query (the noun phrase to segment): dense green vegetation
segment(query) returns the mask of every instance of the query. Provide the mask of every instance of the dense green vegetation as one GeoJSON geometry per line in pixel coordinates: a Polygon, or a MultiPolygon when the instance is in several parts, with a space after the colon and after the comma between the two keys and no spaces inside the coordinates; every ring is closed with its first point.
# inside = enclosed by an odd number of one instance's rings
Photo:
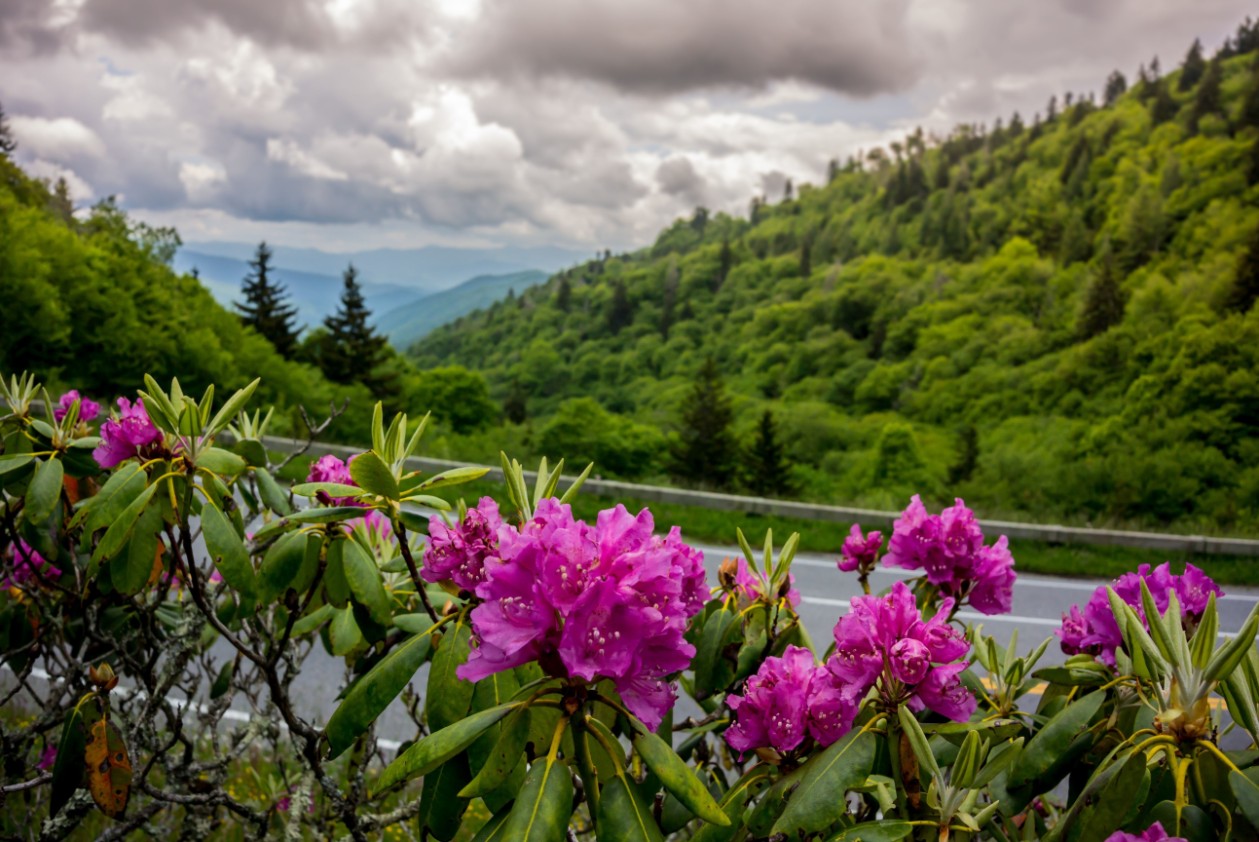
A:
{"type": "Polygon", "coordinates": [[[604,257],[555,276],[548,283],[436,331],[411,350],[420,366],[463,364],[486,374],[493,394],[522,423],[444,441],[445,455],[487,458],[504,442],[524,452],[599,458],[602,472],[646,480],[664,477],[689,429],[682,412],[706,357],[715,358],[733,403],[735,435],[749,448],[770,409],[793,487],[805,499],[899,508],[914,491],[939,501],[959,494],[984,514],[1079,523],[1137,525],[1255,534],[1259,503],[1259,314],[1253,306],[1259,279],[1259,82],[1255,27],[1248,24],[1215,56],[1163,77],[1144,69],[1131,89],[1118,73],[1108,80],[1103,101],[1069,96],[1051,101],[1045,118],[957,128],[945,139],[914,132],[905,141],[832,166],[828,185],[804,187],[775,204],[756,198],[748,221],[699,209],[638,253],[604,257]]]}

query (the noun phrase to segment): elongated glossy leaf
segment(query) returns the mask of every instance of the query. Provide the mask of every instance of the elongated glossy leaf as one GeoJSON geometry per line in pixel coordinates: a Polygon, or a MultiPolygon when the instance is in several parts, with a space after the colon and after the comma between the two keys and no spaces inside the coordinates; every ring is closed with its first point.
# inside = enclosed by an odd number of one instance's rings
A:
{"type": "Polygon", "coordinates": [[[112,558],[117,555],[127,541],[136,522],[144,508],[157,490],[157,483],[148,486],[135,497],[109,526],[93,554],[92,559],[98,561],[112,558]]]}
{"type": "Polygon", "coordinates": [[[303,497],[314,497],[321,491],[333,498],[358,497],[364,490],[356,485],[330,482],[310,482],[295,484],[290,488],[293,494],[303,497]]]}
{"type": "Polygon", "coordinates": [[[1135,751],[1125,760],[1117,761],[1094,778],[1071,806],[1069,810],[1054,827],[1078,839],[1106,839],[1121,826],[1127,816],[1143,801],[1149,785],[1145,755],[1135,751]]]}
{"type": "Polygon", "coordinates": [[[774,824],[771,834],[784,833],[790,836],[817,832],[829,826],[848,812],[844,794],[849,790],[862,784],[870,774],[877,743],[872,732],[853,731],[833,744],[803,767],[806,771],[800,785],[790,796],[785,810],[774,824]]]}
{"type": "Polygon", "coordinates": [[[127,595],[135,594],[147,586],[152,576],[160,544],[157,533],[162,528],[163,520],[160,507],[151,504],[139,516],[124,552],[115,557],[109,564],[111,581],[118,592],[127,595]]]}
{"type": "Polygon", "coordinates": [[[336,614],[337,610],[334,606],[325,604],[298,620],[294,625],[292,633],[294,637],[306,634],[315,630],[329,620],[336,614]]]}
{"type": "Polygon", "coordinates": [[[1009,787],[1014,788],[1041,777],[1062,758],[1070,745],[1088,729],[1093,718],[1099,711],[1106,696],[1103,692],[1094,691],[1074,701],[1054,716],[1034,735],[1012,767],[1009,776],[1009,787]]]}
{"type": "Polygon", "coordinates": [[[514,842],[557,842],[566,838],[566,830],[572,810],[573,786],[568,766],[552,757],[538,759],[528,771],[525,782],[503,827],[502,838],[514,842]]]}
{"type": "Polygon", "coordinates": [[[253,472],[254,478],[263,503],[271,510],[281,515],[291,515],[292,509],[288,497],[272,475],[263,467],[256,467],[253,472]]]}
{"type": "Polygon", "coordinates": [[[459,792],[467,783],[470,777],[466,755],[460,754],[445,763],[433,772],[425,776],[422,787],[420,809],[417,818],[418,826],[428,834],[421,832],[422,839],[431,837],[443,842],[449,842],[458,834],[469,800],[459,796],[459,792]]]}
{"type": "Polygon", "coordinates": [[[452,624],[447,626],[436,646],[426,690],[426,710],[430,729],[439,730],[460,720],[467,712],[471,703],[474,684],[457,678],[456,669],[467,660],[470,649],[470,631],[467,624],[467,615],[463,614],[452,624]]]}
{"type": "Polygon", "coordinates": [[[196,463],[198,468],[204,468],[224,477],[237,477],[246,469],[247,465],[244,459],[235,453],[218,447],[208,447],[197,455],[196,463]]]}
{"type": "Polygon", "coordinates": [[[375,451],[368,451],[353,458],[349,465],[351,477],[362,489],[390,500],[397,500],[400,496],[398,483],[391,469],[375,451]]]}
{"type": "Polygon", "coordinates": [[[349,586],[345,575],[343,559],[344,540],[333,540],[326,547],[326,565],[323,579],[324,589],[328,602],[332,603],[339,607],[345,607],[350,597],[349,586]]]}
{"type": "Polygon", "coordinates": [[[407,491],[429,491],[438,488],[471,482],[481,478],[490,472],[490,467],[474,466],[467,466],[448,470],[435,475],[423,481],[407,491]]]}
{"type": "Polygon", "coordinates": [[[84,697],[67,715],[62,731],[52,775],[49,815],[54,817],[70,799],[83,781],[84,760],[86,747],[86,726],[83,711],[84,705],[95,705],[95,699],[90,695],[84,697]]]}
{"type": "Polygon", "coordinates": [[[383,626],[390,625],[392,612],[390,599],[383,585],[380,572],[372,558],[364,548],[354,539],[346,539],[342,554],[344,571],[347,583],[356,601],[367,608],[373,620],[383,626]]]}
{"type": "Polygon", "coordinates": [[[207,504],[202,508],[201,521],[204,540],[217,569],[225,582],[243,596],[252,596],[256,589],[256,576],[247,551],[239,534],[224,514],[214,506],[207,504]]]}
{"type": "Polygon", "coordinates": [[[333,654],[339,656],[346,655],[358,646],[362,641],[362,633],[354,617],[353,608],[347,605],[344,609],[335,610],[329,630],[333,654]]]}
{"type": "Polygon", "coordinates": [[[713,823],[706,823],[700,827],[692,838],[692,842],[730,842],[740,830],[737,820],[743,813],[749,801],[769,784],[769,768],[762,766],[754,768],[733,785],[723,796],[720,805],[729,822],[724,826],[713,823]]]}
{"type": "Polygon", "coordinates": [[[85,531],[90,534],[101,528],[111,525],[122,512],[146,487],[147,477],[137,462],[128,462],[116,469],[97,494],[86,501],[75,516],[71,523],[84,522],[85,531]]]}
{"type": "Polygon", "coordinates": [[[479,771],[470,783],[459,793],[466,797],[472,797],[493,791],[504,784],[521,762],[526,743],[530,734],[529,709],[522,706],[502,722],[499,735],[479,771]]]}
{"type": "Polygon", "coordinates": [[[228,425],[231,421],[244,407],[260,383],[261,378],[255,378],[251,383],[234,393],[223,405],[208,424],[208,434],[213,435],[228,425]]]}
{"type": "Polygon", "coordinates": [[[256,439],[242,439],[235,442],[232,446],[231,450],[241,456],[252,469],[265,468],[267,464],[267,452],[262,442],[256,439]]]}
{"type": "Polygon", "coordinates": [[[662,785],[693,813],[708,822],[719,825],[728,825],[730,820],[694,772],[663,739],[648,730],[640,722],[634,722],[635,732],[632,743],[647,766],[660,780],[662,785]]]}
{"type": "Polygon", "coordinates": [[[501,834],[510,813],[510,805],[496,813],[477,833],[471,842],[507,842],[506,838],[501,834]]]}
{"type": "Polygon", "coordinates": [[[39,463],[36,467],[28,488],[23,511],[23,516],[28,523],[35,525],[43,524],[51,515],[60,497],[64,474],[64,466],[61,460],[56,458],[50,458],[39,463]]]}
{"type": "Polygon", "coordinates": [[[603,784],[600,795],[597,835],[600,842],[663,842],[663,836],[652,815],[650,806],[644,802],[636,787],[630,786],[623,774],[618,774],[603,784]]]}
{"type": "Polygon", "coordinates": [[[902,820],[883,820],[864,823],[844,830],[829,839],[828,842],[897,842],[910,836],[914,828],[910,822],[902,820]]]}
{"type": "Polygon", "coordinates": [[[329,720],[325,728],[330,747],[330,757],[335,758],[348,748],[388,706],[411,680],[427,657],[431,646],[430,634],[421,634],[409,638],[376,665],[351,688],[329,720]]]}
{"type": "Polygon", "coordinates": [[[398,783],[431,772],[447,760],[465,749],[488,728],[519,707],[521,703],[512,703],[472,714],[443,729],[437,731],[413,744],[397,757],[382,773],[376,785],[376,792],[383,791],[398,783]]]}
{"type": "Polygon", "coordinates": [[[1243,814],[1253,827],[1259,828],[1259,785],[1249,777],[1236,771],[1230,771],[1228,778],[1230,787],[1243,814]]]}
{"type": "Polygon", "coordinates": [[[299,531],[294,531],[279,538],[267,551],[259,568],[258,583],[258,598],[263,605],[274,600],[292,586],[302,567],[306,555],[307,535],[299,531]]]}

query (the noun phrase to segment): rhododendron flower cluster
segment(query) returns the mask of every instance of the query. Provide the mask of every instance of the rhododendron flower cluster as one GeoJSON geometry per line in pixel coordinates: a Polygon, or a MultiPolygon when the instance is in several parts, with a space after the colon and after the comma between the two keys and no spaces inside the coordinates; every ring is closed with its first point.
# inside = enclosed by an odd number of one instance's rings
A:
{"type": "Polygon", "coordinates": [[[881,531],[872,531],[867,535],[863,535],[860,524],[853,524],[841,548],[841,556],[837,563],[840,571],[867,574],[872,570],[877,560],[878,553],[884,543],[881,531]]]}
{"type": "Polygon", "coordinates": [[[49,563],[35,550],[23,540],[17,539],[12,549],[12,573],[0,581],[0,589],[21,588],[37,578],[37,573],[47,579],[55,579],[61,575],[61,570],[49,563]]]}
{"type": "Polygon", "coordinates": [[[485,581],[484,568],[486,559],[496,555],[500,539],[499,534],[505,527],[496,503],[491,497],[483,497],[475,507],[468,509],[460,523],[450,526],[438,515],[429,520],[429,541],[424,556],[424,566],[420,572],[421,578],[429,582],[453,581],[461,590],[473,592],[485,581]]]}
{"type": "MultiPolygon", "coordinates": [[[[1169,604],[1169,594],[1175,592],[1180,606],[1187,633],[1192,633],[1208,604],[1211,594],[1222,596],[1224,592],[1208,575],[1192,564],[1187,564],[1182,575],[1171,574],[1169,563],[1163,563],[1152,570],[1148,564],[1141,564],[1137,571],[1124,574],[1114,581],[1112,587],[1120,598],[1135,609],[1148,630],[1148,619],[1145,614],[1141,597],[1141,581],[1144,580],[1160,613],[1165,612],[1169,604]]],[[[1122,634],[1113,614],[1105,586],[1100,586],[1095,590],[1083,611],[1075,604],[1063,616],[1062,626],[1054,633],[1060,638],[1062,651],[1067,654],[1091,654],[1107,665],[1115,666],[1115,652],[1123,643],[1122,634]]]]}
{"type": "Polygon", "coordinates": [[[1121,831],[1116,832],[1107,837],[1106,842],[1187,842],[1183,837],[1169,837],[1166,831],[1160,822],[1156,822],[1140,834],[1132,834],[1121,831]]]}
{"type": "Polygon", "coordinates": [[[130,458],[142,455],[147,448],[162,441],[162,433],[150,419],[141,399],[137,399],[133,405],[126,397],[118,398],[119,414],[117,418],[111,418],[102,423],[100,431],[101,442],[93,451],[93,457],[103,469],[113,468],[130,458]]]}
{"type": "Polygon", "coordinates": [[[56,421],[61,422],[66,416],[77,400],[79,404],[79,410],[78,421],[83,422],[89,422],[95,419],[99,415],[101,408],[100,404],[88,398],[83,398],[77,390],[70,390],[61,396],[53,412],[56,421]]]}
{"type": "MultiPolygon", "coordinates": [[[[356,486],[349,470],[348,463],[331,454],[326,454],[311,464],[308,473],[307,482],[320,482],[356,486]]],[[[317,498],[324,505],[345,506],[361,505],[356,497],[345,497],[333,498],[321,491],[317,498]]]]}
{"type": "Polygon", "coordinates": [[[458,669],[458,676],[471,682],[536,659],[549,674],[587,682],[611,679],[629,710],[654,730],[673,703],[676,693],[666,677],[687,667],[696,650],[683,639],[689,619],[701,609],[707,596],[701,552],[684,544],[676,526],[663,538],[653,535],[654,521],[646,508],[635,518],[622,506],[599,513],[595,527],[573,518],[570,507],[551,498],[539,502],[534,518],[519,529],[500,528],[498,555],[484,558],[484,581],[477,585],[475,594],[484,601],[471,612],[474,647],[467,663],[458,669]]]}
{"type": "Polygon", "coordinates": [[[918,495],[914,495],[910,504],[895,523],[884,562],[890,566],[913,570],[924,570],[929,583],[936,586],[943,595],[953,598],[958,605],[965,603],[983,613],[991,615],[1009,612],[1012,606],[1013,587],[1016,576],[1006,537],[1002,536],[990,547],[984,547],[984,536],[973,513],[960,498],[938,515],[929,515],[918,495]]]}
{"type": "Polygon", "coordinates": [[[730,746],[742,753],[766,747],[785,754],[797,748],[810,736],[821,747],[829,745],[850,730],[863,694],[853,685],[844,686],[826,666],[817,664],[809,649],[789,645],[781,657],[768,657],[756,673],[746,681],[742,695],[730,694],[726,702],[735,714],[734,721],[724,734],[730,746]]]}
{"type": "Polygon", "coordinates": [[[976,698],[961,684],[959,676],[969,664],[959,660],[970,650],[968,641],[945,621],[953,607],[952,600],[946,598],[932,619],[923,621],[910,588],[903,582],[896,582],[888,596],[859,596],[852,600],[850,613],[840,619],[833,630],[837,649],[826,665],[842,686],[855,685],[861,698],[872,687],[876,688],[885,710],[904,704],[913,710],[929,709],[956,721],[967,720],[976,708],[976,698]]]}
{"type": "MultiPolygon", "coordinates": [[[[726,559],[723,563],[721,570],[723,586],[735,594],[741,605],[746,605],[766,599],[764,581],[751,571],[745,558],[741,557],[734,559],[726,559]],[[726,576],[727,571],[730,575],[726,576]]],[[[789,573],[787,579],[787,590],[780,594],[793,609],[800,604],[801,595],[794,586],[795,576],[789,573]]]]}

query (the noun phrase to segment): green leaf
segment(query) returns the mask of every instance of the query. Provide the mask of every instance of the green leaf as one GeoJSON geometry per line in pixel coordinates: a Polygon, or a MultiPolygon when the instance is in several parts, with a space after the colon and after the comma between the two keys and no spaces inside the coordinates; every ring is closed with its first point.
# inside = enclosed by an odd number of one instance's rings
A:
{"type": "Polygon", "coordinates": [[[380,572],[370,554],[355,539],[344,539],[345,545],[342,551],[344,571],[347,583],[356,601],[368,609],[373,621],[385,626],[391,625],[392,607],[390,598],[383,585],[380,572]]]}
{"type": "Polygon", "coordinates": [[[64,467],[60,459],[51,458],[38,463],[28,486],[23,512],[23,516],[27,523],[34,525],[41,525],[50,517],[60,497],[63,481],[64,467]]]}
{"type": "Polygon", "coordinates": [[[325,733],[329,741],[331,758],[336,758],[352,744],[388,706],[411,680],[427,658],[431,647],[430,633],[410,637],[382,660],[353,685],[327,723],[325,733]]]}
{"type": "Polygon", "coordinates": [[[224,662],[211,687],[210,696],[212,700],[220,697],[226,693],[230,687],[235,669],[235,660],[229,660],[224,662]]]}
{"type": "Polygon", "coordinates": [[[258,585],[258,599],[263,605],[272,602],[292,585],[302,567],[306,555],[307,535],[297,530],[284,535],[269,547],[259,568],[258,585]]]}
{"type": "Polygon", "coordinates": [[[244,458],[247,464],[254,469],[267,467],[267,454],[265,446],[258,439],[247,439],[238,440],[232,447],[232,451],[244,458]]]}
{"type": "Polygon", "coordinates": [[[249,555],[239,534],[224,514],[215,506],[207,504],[202,507],[201,521],[204,540],[217,569],[225,582],[243,596],[252,596],[256,588],[256,576],[249,555]]]}
{"type": "Polygon", "coordinates": [[[260,466],[252,470],[262,502],[272,511],[281,515],[291,515],[292,509],[288,497],[268,470],[260,466]]]}
{"type": "Polygon", "coordinates": [[[291,488],[292,493],[301,497],[314,497],[321,491],[333,498],[352,497],[356,498],[363,493],[363,489],[355,485],[329,482],[310,482],[306,483],[294,484],[291,488]]]}
{"type": "Polygon", "coordinates": [[[345,607],[350,597],[350,592],[344,569],[343,552],[346,542],[342,540],[333,540],[328,544],[326,552],[326,564],[323,579],[325,594],[329,602],[339,607],[345,607]]]}
{"type": "Polygon", "coordinates": [[[844,830],[829,839],[828,842],[896,842],[909,837],[915,826],[906,820],[882,820],[873,822],[867,822],[844,830]]]}
{"type": "Polygon", "coordinates": [[[460,720],[468,712],[474,690],[474,683],[457,678],[456,668],[466,662],[470,651],[470,635],[466,613],[459,616],[454,624],[448,627],[438,641],[429,674],[426,692],[426,710],[430,727],[435,730],[442,729],[460,720]]]}
{"type": "Polygon", "coordinates": [[[106,531],[92,555],[92,560],[97,561],[113,558],[122,549],[142,511],[157,490],[157,483],[144,488],[119,514],[106,531]]]}
{"type": "Polygon", "coordinates": [[[503,828],[510,813],[510,805],[497,812],[478,832],[471,842],[509,842],[502,834],[503,828]]]}
{"type": "Polygon", "coordinates": [[[729,821],[726,826],[710,823],[702,825],[692,838],[692,842],[730,842],[740,830],[738,820],[743,814],[749,801],[768,784],[770,772],[766,766],[756,766],[727,791],[719,804],[729,821]]]}
{"type": "Polygon", "coordinates": [[[1207,605],[1199,621],[1190,645],[1193,664],[1200,669],[1205,668],[1215,650],[1218,632],[1218,613],[1214,591],[1209,596],[1207,605]]]}
{"type": "Polygon", "coordinates": [[[833,744],[802,767],[806,770],[799,786],[791,795],[783,813],[774,824],[770,835],[782,833],[792,836],[811,833],[825,829],[847,813],[847,805],[843,794],[862,784],[870,773],[874,758],[876,741],[872,732],[854,730],[833,744]]]}
{"type": "Polygon", "coordinates": [[[928,773],[927,778],[939,775],[939,767],[921,726],[913,712],[903,705],[897,708],[899,722],[921,767],[928,773]]]}
{"type": "Polygon", "coordinates": [[[650,807],[642,799],[636,787],[631,787],[622,773],[614,776],[601,787],[599,803],[598,831],[597,836],[600,841],[625,842],[663,842],[663,836],[652,815],[650,807]]]}
{"type": "Polygon", "coordinates": [[[1248,652],[1253,645],[1259,629],[1259,602],[1255,606],[1235,637],[1229,640],[1214,653],[1203,671],[1203,680],[1209,684],[1223,679],[1230,675],[1247,656],[1248,652]]]}
{"type": "Polygon", "coordinates": [[[132,595],[144,589],[152,575],[159,544],[158,534],[163,524],[161,507],[148,505],[137,521],[125,553],[114,558],[109,564],[111,580],[117,591],[125,595],[132,595]]]}
{"type": "Polygon", "coordinates": [[[1059,833],[1071,833],[1074,839],[1106,839],[1123,824],[1125,817],[1145,799],[1141,789],[1148,789],[1148,782],[1143,786],[1143,779],[1148,775],[1145,753],[1135,751],[1122,761],[1118,761],[1095,775],[1054,828],[1059,833]]]}
{"type": "Polygon", "coordinates": [[[337,610],[334,606],[325,604],[300,619],[294,624],[292,632],[293,636],[302,636],[315,630],[330,619],[336,614],[337,610]]]}
{"type": "Polygon", "coordinates": [[[364,516],[364,509],[357,506],[337,506],[333,507],[312,508],[299,511],[283,519],[289,521],[303,523],[326,523],[339,522],[364,516]]]}
{"type": "Polygon", "coordinates": [[[247,467],[245,460],[240,456],[230,451],[216,447],[209,447],[197,454],[196,463],[197,467],[207,469],[221,476],[230,477],[239,476],[247,467]]]}
{"type": "Polygon", "coordinates": [[[329,630],[333,654],[337,656],[344,656],[356,648],[363,640],[362,633],[354,617],[352,605],[335,611],[329,630]]]}
{"type": "Polygon", "coordinates": [[[367,451],[354,458],[349,465],[350,474],[354,480],[362,489],[390,500],[397,500],[400,496],[398,482],[391,469],[375,451],[367,451]]]}
{"type": "Polygon", "coordinates": [[[491,792],[504,784],[521,762],[530,731],[529,712],[528,707],[521,707],[509,716],[502,724],[499,735],[480,770],[468,785],[459,794],[466,797],[479,796],[491,792]]]}
{"type": "Polygon", "coordinates": [[[52,774],[49,815],[56,816],[80,786],[84,778],[86,742],[85,706],[95,704],[94,694],[85,695],[68,713],[63,727],[52,774]]]}
{"type": "MultiPolygon", "coordinates": [[[[213,435],[225,427],[244,407],[260,383],[260,378],[256,378],[245,387],[235,392],[223,405],[214,416],[207,428],[207,434],[213,435]]],[[[209,401],[205,401],[208,409],[209,401]]]]}
{"type": "Polygon", "coordinates": [[[647,766],[660,780],[663,786],[694,814],[708,822],[719,825],[728,825],[730,820],[694,772],[663,739],[650,731],[642,723],[635,720],[633,724],[636,731],[631,741],[647,766]]]}
{"type": "Polygon", "coordinates": [[[435,475],[407,489],[407,495],[420,491],[430,491],[438,488],[462,484],[480,479],[489,473],[491,469],[487,467],[477,466],[469,466],[451,469],[435,475]]]}
{"type": "Polygon", "coordinates": [[[421,838],[428,839],[430,835],[441,842],[449,842],[458,834],[469,800],[459,796],[459,792],[466,784],[470,776],[466,755],[458,755],[424,777],[417,823],[422,830],[427,829],[428,833],[421,832],[421,838]]]}
{"type": "Polygon", "coordinates": [[[1108,682],[1113,679],[1113,673],[1103,665],[1097,664],[1095,668],[1072,665],[1042,668],[1033,673],[1034,678],[1054,684],[1066,686],[1099,686],[1108,682]]]}
{"type": "Polygon", "coordinates": [[[1253,827],[1259,828],[1259,786],[1249,777],[1237,771],[1230,771],[1228,777],[1230,787],[1243,814],[1253,827]]]}
{"type": "Polygon", "coordinates": [[[1105,692],[1095,691],[1084,696],[1068,705],[1045,724],[1025,746],[1022,753],[1011,769],[1009,776],[1009,787],[1014,788],[1040,778],[1062,759],[1074,741],[1088,730],[1093,719],[1100,710],[1106,696],[1105,692]]]}
{"type": "Polygon", "coordinates": [[[515,702],[472,714],[414,743],[398,756],[381,774],[374,791],[379,794],[396,784],[418,776],[426,775],[466,748],[486,730],[510,713],[520,707],[521,703],[515,702]]]}
{"type": "Polygon", "coordinates": [[[566,831],[571,814],[574,789],[568,767],[552,756],[538,759],[529,770],[522,788],[503,827],[502,838],[514,842],[557,842],[566,838],[566,831]]]}

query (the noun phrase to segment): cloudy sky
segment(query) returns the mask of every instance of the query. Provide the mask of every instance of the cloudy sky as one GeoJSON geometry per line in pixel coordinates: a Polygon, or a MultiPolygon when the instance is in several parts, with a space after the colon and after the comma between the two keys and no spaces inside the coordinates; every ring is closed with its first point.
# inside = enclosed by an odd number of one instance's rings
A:
{"type": "Polygon", "coordinates": [[[1138,64],[1157,54],[1171,69],[1196,35],[1213,49],[1250,9],[1243,0],[0,0],[0,98],[19,143],[19,161],[36,175],[66,176],[80,204],[114,193],[141,219],[177,226],[186,240],[226,239],[350,250],[383,246],[538,244],[620,249],[648,244],[660,228],[697,205],[743,213],[753,194],[780,192],[783,178],[819,182],[830,159],[886,142],[916,125],[943,131],[958,122],[1037,112],[1053,92],[1098,90],[1112,68],[1133,76],[1138,64]]]}

